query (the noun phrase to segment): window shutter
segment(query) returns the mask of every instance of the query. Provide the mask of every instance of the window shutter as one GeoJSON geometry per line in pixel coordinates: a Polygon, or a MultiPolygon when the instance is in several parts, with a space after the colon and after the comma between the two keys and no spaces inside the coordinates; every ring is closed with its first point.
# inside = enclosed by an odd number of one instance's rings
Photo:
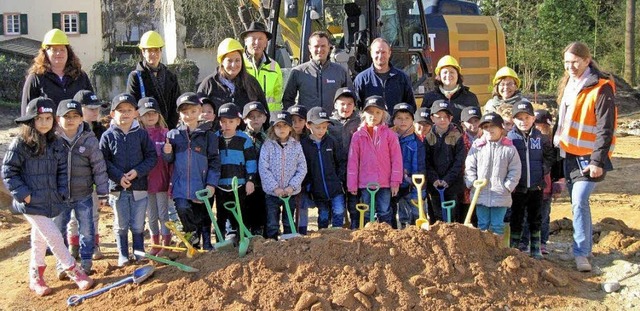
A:
{"type": "Polygon", "coordinates": [[[0,35],[4,35],[4,31],[5,27],[4,22],[4,15],[0,13],[0,35]]]}
{"type": "Polygon", "coordinates": [[[87,14],[86,12],[84,13],[79,13],[79,30],[80,34],[87,34],[88,32],[87,18],[87,14]]]}
{"type": "Polygon", "coordinates": [[[28,34],[28,21],[27,14],[20,14],[20,34],[24,35],[28,34]]]}
{"type": "Polygon", "coordinates": [[[52,28],[62,29],[61,22],[61,14],[59,13],[52,13],[52,28]]]}

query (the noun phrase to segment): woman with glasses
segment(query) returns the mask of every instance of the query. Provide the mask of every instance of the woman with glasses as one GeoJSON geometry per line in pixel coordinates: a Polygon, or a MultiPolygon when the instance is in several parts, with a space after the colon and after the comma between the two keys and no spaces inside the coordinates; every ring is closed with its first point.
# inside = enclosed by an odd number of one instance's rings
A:
{"type": "Polygon", "coordinates": [[[515,71],[506,66],[498,70],[493,80],[493,86],[492,98],[488,100],[484,108],[484,113],[497,112],[498,107],[503,104],[513,105],[513,103],[519,102],[522,97],[520,91],[521,81],[515,71]]]}

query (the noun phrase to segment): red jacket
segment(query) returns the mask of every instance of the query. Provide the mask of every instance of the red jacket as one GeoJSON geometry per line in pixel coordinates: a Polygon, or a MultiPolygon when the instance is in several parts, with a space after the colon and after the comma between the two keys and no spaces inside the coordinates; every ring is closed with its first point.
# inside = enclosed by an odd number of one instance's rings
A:
{"type": "Polygon", "coordinates": [[[156,164],[150,172],[148,176],[148,193],[168,192],[170,180],[170,170],[169,165],[162,157],[162,150],[166,140],[166,136],[168,129],[160,127],[146,128],[150,138],[154,144],[158,159],[156,164]]]}

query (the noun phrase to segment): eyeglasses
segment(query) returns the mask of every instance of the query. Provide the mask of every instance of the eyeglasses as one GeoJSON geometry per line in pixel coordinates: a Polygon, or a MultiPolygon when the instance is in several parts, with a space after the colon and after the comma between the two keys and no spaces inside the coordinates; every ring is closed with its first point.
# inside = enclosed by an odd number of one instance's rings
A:
{"type": "Polygon", "coordinates": [[[504,83],[499,83],[498,86],[501,87],[513,87],[517,85],[513,82],[506,82],[504,83]]]}

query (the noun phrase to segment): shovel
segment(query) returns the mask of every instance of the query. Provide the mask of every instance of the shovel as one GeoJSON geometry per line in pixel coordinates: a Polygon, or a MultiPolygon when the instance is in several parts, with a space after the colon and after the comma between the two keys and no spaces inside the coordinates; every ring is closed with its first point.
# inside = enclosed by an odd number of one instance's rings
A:
{"type": "Polygon", "coordinates": [[[241,210],[239,201],[238,188],[238,181],[237,177],[233,177],[232,182],[232,188],[235,198],[235,202],[224,202],[223,207],[230,211],[233,215],[238,223],[238,228],[240,239],[238,250],[239,254],[239,257],[244,257],[246,254],[250,243],[249,238],[253,237],[252,235],[245,226],[243,222],[241,210]]]}
{"type": "Polygon", "coordinates": [[[165,224],[168,229],[184,243],[187,249],[186,253],[188,258],[192,258],[197,252],[197,249],[194,248],[179,230],[178,231],[175,224],[171,221],[167,221],[165,224]]]}
{"type": "Polygon", "coordinates": [[[416,221],[416,226],[421,229],[425,230],[429,230],[429,221],[424,211],[423,205],[424,203],[422,195],[422,187],[424,186],[426,179],[424,174],[412,174],[412,181],[417,188],[418,198],[418,207],[419,217],[416,221]]]}
{"type": "Polygon", "coordinates": [[[444,193],[446,189],[445,187],[438,187],[436,188],[439,193],[440,201],[441,201],[442,215],[443,220],[446,218],[447,223],[451,223],[452,213],[452,209],[455,208],[455,204],[456,204],[455,200],[445,201],[444,200],[444,193]]]}
{"type": "Polygon", "coordinates": [[[223,237],[214,215],[212,209],[209,199],[212,195],[210,191],[206,188],[195,192],[197,198],[205,203],[206,208],[215,230],[216,236],[218,242],[213,245],[216,250],[228,250],[233,248],[233,241],[226,241],[223,237]]]}
{"type": "Polygon", "coordinates": [[[195,268],[167,259],[160,257],[154,256],[144,252],[140,251],[134,251],[134,254],[138,256],[142,256],[155,261],[176,267],[180,270],[185,272],[192,273],[198,272],[199,270],[195,268]]]}
{"type": "Polygon", "coordinates": [[[281,235],[281,239],[286,240],[297,237],[298,237],[302,236],[297,232],[294,220],[293,219],[292,213],[290,208],[289,201],[291,197],[292,196],[288,195],[286,196],[280,197],[284,204],[290,227],[291,233],[287,234],[283,234],[281,235]]]}
{"type": "Polygon", "coordinates": [[[83,295],[73,295],[68,298],[67,302],[68,306],[75,306],[79,304],[86,299],[94,297],[106,292],[114,288],[119,287],[128,283],[140,284],[141,283],[148,278],[153,274],[155,269],[154,266],[148,265],[136,269],[131,276],[125,278],[115,283],[109,285],[102,288],[83,295]]]}
{"type": "Polygon", "coordinates": [[[472,215],[475,209],[480,192],[480,191],[487,183],[487,179],[478,179],[473,182],[473,186],[475,190],[472,200],[470,204],[469,209],[464,222],[464,225],[470,227],[472,226],[471,221],[472,215]]]}
{"type": "MultiPolygon", "coordinates": [[[[159,248],[176,251],[187,251],[188,249],[188,248],[173,246],[169,246],[153,244],[150,244],[149,247],[154,248],[159,248]]],[[[209,251],[205,250],[197,249],[195,250],[199,253],[205,253],[209,251]]]]}
{"type": "Polygon", "coordinates": [[[366,204],[362,203],[358,203],[355,207],[358,211],[360,215],[359,220],[359,229],[363,229],[364,225],[364,219],[366,211],[369,210],[369,206],[366,204]]]}
{"type": "Polygon", "coordinates": [[[378,192],[380,188],[380,184],[376,182],[371,182],[366,185],[366,190],[369,192],[370,196],[370,206],[369,204],[370,209],[369,222],[374,222],[375,206],[375,196],[377,192],[378,192]]]}

